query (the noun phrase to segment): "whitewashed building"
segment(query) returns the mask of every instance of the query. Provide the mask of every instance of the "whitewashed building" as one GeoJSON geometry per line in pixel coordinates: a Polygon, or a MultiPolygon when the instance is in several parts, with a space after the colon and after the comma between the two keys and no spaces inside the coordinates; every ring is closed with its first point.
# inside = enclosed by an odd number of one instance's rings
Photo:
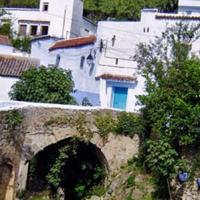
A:
{"type": "Polygon", "coordinates": [[[83,17],[83,0],[40,0],[40,7],[36,9],[30,8],[2,8],[8,13],[1,18],[1,22],[3,23],[10,19],[13,25],[13,29],[18,33],[25,35],[29,35],[33,36],[40,35],[49,35],[60,38],[70,38],[77,37],[81,35],[88,35],[95,31],[95,25],[91,22],[84,18],[83,17]]]}
{"type": "MultiPolygon", "coordinates": [[[[160,36],[165,29],[181,21],[188,23],[200,23],[200,0],[179,0],[179,10],[175,13],[162,13],[157,9],[142,9],[140,21],[135,22],[109,21],[102,21],[98,23],[97,37],[93,36],[71,38],[77,36],[74,34],[77,30],[77,35],[91,34],[90,30],[96,31],[89,26],[90,22],[86,22],[82,27],[90,27],[86,30],[82,30],[82,34],[76,23],[76,27],[72,32],[73,26],[65,26],[64,32],[59,28],[51,29],[54,19],[48,26],[48,36],[35,37],[32,41],[31,56],[39,59],[41,64],[46,66],[51,65],[56,65],[65,69],[71,70],[75,84],[74,96],[80,105],[85,97],[90,101],[92,105],[100,105],[105,108],[111,107],[131,111],[136,111],[140,108],[137,104],[137,95],[144,94],[144,89],[145,85],[144,80],[138,73],[137,68],[137,64],[133,59],[138,44],[142,42],[147,44],[150,40],[154,40],[156,36],[160,36]],[[71,27],[71,33],[66,31],[68,31],[67,27],[71,27]],[[65,37],[67,39],[60,40],[61,37],[65,37]]],[[[40,10],[30,11],[37,13],[36,17],[32,17],[37,20],[37,34],[42,35],[39,31],[44,24],[38,22],[42,19],[49,22],[52,20],[46,16],[49,16],[51,3],[53,0],[45,1],[41,0],[40,10]]],[[[192,46],[192,51],[198,55],[200,48],[200,41],[196,41],[192,46]]],[[[21,31],[20,25],[26,25],[26,31],[28,31],[32,25],[32,20],[24,24],[19,21],[18,26],[21,31]]],[[[67,0],[61,2],[76,2],[81,0],[67,0]]],[[[75,16],[82,18],[82,14],[75,16]]],[[[57,23],[63,24],[58,19],[57,23]]],[[[81,21],[76,19],[75,22],[81,21]]],[[[68,19],[64,22],[67,23],[68,19]]]]}
{"type": "Polygon", "coordinates": [[[99,91],[99,82],[96,78],[96,70],[95,61],[96,51],[94,51],[94,45],[96,41],[96,36],[90,35],[91,36],[80,37],[62,40],[59,40],[58,38],[47,36],[36,38],[32,40],[31,51],[31,57],[40,59],[40,64],[46,66],[46,67],[54,65],[62,68],[71,71],[75,86],[73,95],[78,103],[78,104],[82,104],[84,99],[87,98],[91,105],[96,106],[100,106],[99,91]]]}
{"type": "MultiPolygon", "coordinates": [[[[137,44],[142,42],[147,43],[151,40],[155,40],[155,36],[159,36],[169,27],[181,21],[187,23],[200,23],[200,0],[179,0],[179,8],[177,13],[162,13],[157,10],[159,9],[143,9],[141,12],[141,20],[136,22],[106,21],[102,21],[98,23],[97,38],[97,43],[96,47],[98,50],[96,65],[97,65],[97,72],[96,77],[99,78],[100,84],[100,99],[102,107],[112,107],[131,111],[138,110],[140,106],[137,106],[137,95],[144,94],[144,79],[137,73],[137,63],[133,59],[133,55],[135,55],[137,44]]],[[[199,54],[200,46],[200,41],[196,41],[192,46],[192,50],[194,53],[199,54]]]]}

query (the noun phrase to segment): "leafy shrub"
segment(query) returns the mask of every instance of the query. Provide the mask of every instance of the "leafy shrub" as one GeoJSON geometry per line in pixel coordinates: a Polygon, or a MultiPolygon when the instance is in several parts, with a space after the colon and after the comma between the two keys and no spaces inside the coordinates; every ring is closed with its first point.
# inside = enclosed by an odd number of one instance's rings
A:
{"type": "Polygon", "coordinates": [[[106,191],[105,187],[101,184],[101,185],[94,186],[88,191],[87,192],[86,197],[96,196],[100,197],[104,195],[106,191]]]}
{"type": "Polygon", "coordinates": [[[17,126],[22,123],[22,119],[23,119],[22,115],[16,110],[11,110],[13,111],[8,111],[10,112],[6,113],[5,118],[5,123],[9,129],[13,129],[17,126]]]}
{"type": "Polygon", "coordinates": [[[135,200],[130,196],[129,196],[125,199],[128,200],[135,200]]]}
{"type": "Polygon", "coordinates": [[[54,188],[57,189],[59,186],[62,179],[61,174],[62,169],[65,164],[66,161],[68,157],[69,151],[71,151],[70,146],[66,145],[59,149],[59,154],[54,163],[51,167],[48,174],[46,178],[47,178],[48,183],[54,188]]]}
{"type": "Polygon", "coordinates": [[[123,112],[119,114],[116,125],[115,130],[116,134],[120,134],[133,137],[136,134],[141,134],[142,132],[142,127],[141,122],[139,116],[136,116],[135,114],[123,112]]]}
{"type": "Polygon", "coordinates": [[[86,190],[86,185],[82,184],[78,184],[74,189],[78,197],[81,197],[85,194],[86,190]]]}
{"type": "Polygon", "coordinates": [[[135,176],[129,176],[127,180],[126,179],[126,184],[128,188],[131,187],[135,186],[136,182],[135,184],[135,176]]]}
{"type": "Polygon", "coordinates": [[[31,38],[27,36],[22,36],[20,37],[19,37],[12,39],[12,44],[14,48],[15,46],[15,48],[24,52],[26,52],[30,53],[31,47],[31,38]]]}
{"type": "Polygon", "coordinates": [[[74,99],[70,94],[71,93],[73,89],[74,83],[72,79],[71,71],[66,70],[59,68],[53,66],[53,67],[46,68],[42,66],[38,68],[33,68],[26,71],[22,73],[21,79],[14,84],[10,93],[9,94],[12,100],[24,101],[37,102],[48,103],[71,104],[75,104],[75,100],[74,99]]]}
{"type": "Polygon", "coordinates": [[[97,126],[99,132],[98,132],[100,136],[104,139],[106,139],[107,138],[109,133],[113,132],[115,125],[115,121],[111,115],[109,114],[108,114],[104,116],[100,116],[96,117],[96,122],[95,120],[96,128],[97,126]]]}
{"type": "Polygon", "coordinates": [[[183,163],[179,160],[178,155],[178,154],[175,149],[172,148],[172,147],[167,141],[163,140],[156,141],[148,140],[147,143],[147,152],[146,161],[145,161],[147,165],[154,173],[154,174],[159,175],[163,177],[167,177],[176,173],[179,169],[184,167],[183,163]]]}
{"type": "Polygon", "coordinates": [[[4,24],[0,27],[0,35],[5,35],[11,37],[12,36],[12,32],[11,25],[9,22],[4,24]]]}

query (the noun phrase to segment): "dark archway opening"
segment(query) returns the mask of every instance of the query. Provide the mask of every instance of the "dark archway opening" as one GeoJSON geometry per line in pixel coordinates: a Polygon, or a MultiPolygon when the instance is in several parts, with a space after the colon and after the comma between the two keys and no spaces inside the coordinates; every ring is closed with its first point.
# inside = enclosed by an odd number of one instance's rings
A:
{"type": "Polygon", "coordinates": [[[27,188],[29,196],[40,193],[46,191],[46,195],[53,199],[76,200],[82,199],[89,194],[92,189],[93,188],[99,185],[103,185],[107,169],[106,161],[101,151],[94,145],[90,143],[79,140],[80,139],[70,138],[49,146],[35,156],[30,163],[27,188]]]}

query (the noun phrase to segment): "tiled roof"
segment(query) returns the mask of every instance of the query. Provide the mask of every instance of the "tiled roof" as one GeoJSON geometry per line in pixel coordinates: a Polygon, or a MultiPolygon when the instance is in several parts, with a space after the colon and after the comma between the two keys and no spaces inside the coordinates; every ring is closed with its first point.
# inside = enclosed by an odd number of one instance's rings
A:
{"type": "Polygon", "coordinates": [[[49,51],[54,51],[52,50],[67,48],[81,46],[87,45],[95,43],[96,39],[96,36],[92,35],[85,37],[81,37],[75,38],[59,41],[58,41],[49,48],[49,51]]]}
{"type": "Polygon", "coordinates": [[[39,60],[37,59],[30,58],[24,57],[10,56],[4,55],[0,55],[0,76],[13,77],[21,77],[19,76],[23,73],[22,72],[33,67],[35,67],[39,66],[39,60]]]}
{"type": "Polygon", "coordinates": [[[95,78],[109,79],[110,80],[125,81],[131,81],[129,82],[133,81],[136,81],[137,79],[136,75],[130,76],[119,75],[107,74],[103,74],[95,78]]]}
{"type": "Polygon", "coordinates": [[[2,35],[0,35],[0,45],[11,45],[11,42],[8,36],[2,35]]]}

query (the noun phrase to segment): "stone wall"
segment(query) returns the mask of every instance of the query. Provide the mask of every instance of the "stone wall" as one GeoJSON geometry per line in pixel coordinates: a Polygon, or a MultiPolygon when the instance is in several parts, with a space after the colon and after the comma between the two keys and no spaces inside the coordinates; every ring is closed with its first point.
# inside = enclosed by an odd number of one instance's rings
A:
{"type": "Polygon", "coordinates": [[[8,134],[16,136],[12,143],[7,137],[5,140],[1,140],[0,155],[2,162],[0,162],[0,167],[3,172],[7,172],[6,175],[0,174],[3,183],[0,189],[1,199],[12,200],[16,187],[19,191],[26,188],[26,185],[29,161],[39,152],[50,145],[51,145],[68,138],[77,137],[86,140],[96,146],[101,155],[99,155],[107,168],[109,173],[112,173],[123,165],[136,154],[138,154],[139,138],[136,134],[134,138],[119,136],[110,133],[106,139],[101,137],[95,124],[95,120],[97,116],[108,114],[115,119],[119,113],[119,112],[111,110],[95,109],[75,109],[71,108],[67,109],[38,107],[27,107],[19,109],[19,111],[23,116],[23,122],[13,130],[8,133],[2,119],[1,124],[1,131],[6,138],[8,134]],[[6,164],[1,164],[7,160],[6,164]],[[5,198],[9,193],[10,196],[5,198]],[[9,190],[13,187],[12,191],[9,190]],[[5,190],[7,190],[7,194],[6,194],[5,190]]]}
{"type": "Polygon", "coordinates": [[[4,200],[5,199],[7,200],[12,199],[15,192],[15,187],[14,189],[15,181],[16,181],[15,177],[18,172],[19,164],[21,157],[21,152],[25,135],[24,136],[23,126],[22,124],[12,129],[6,124],[5,119],[8,112],[0,112],[0,200],[4,200]]]}

